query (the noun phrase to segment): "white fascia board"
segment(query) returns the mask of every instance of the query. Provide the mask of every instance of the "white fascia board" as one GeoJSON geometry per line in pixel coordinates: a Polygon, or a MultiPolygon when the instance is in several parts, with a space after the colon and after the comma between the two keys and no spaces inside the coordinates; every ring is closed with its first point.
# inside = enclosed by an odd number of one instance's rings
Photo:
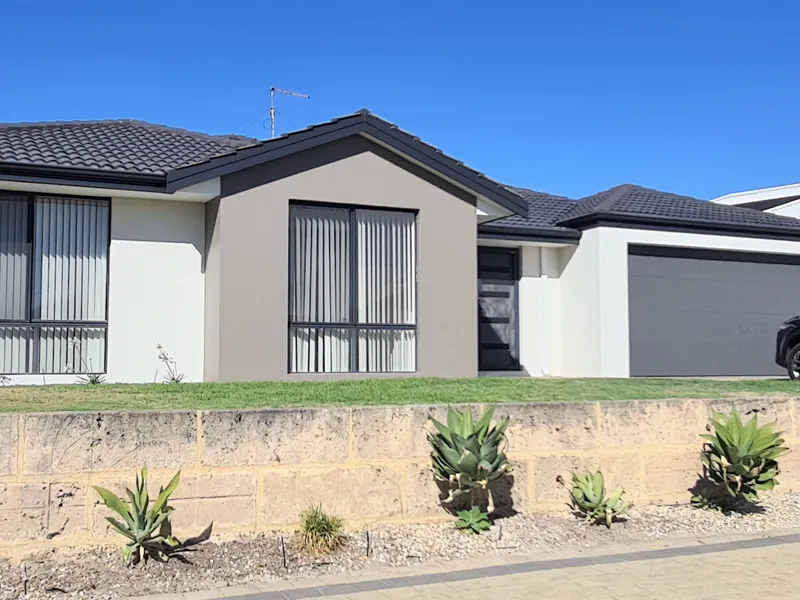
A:
{"type": "Polygon", "coordinates": [[[728,194],[711,200],[711,202],[729,205],[735,205],[759,201],[776,199],[800,195],[800,184],[792,184],[788,185],[745,191],[728,194]]]}
{"type": "Polygon", "coordinates": [[[191,202],[206,202],[220,196],[221,186],[220,178],[213,178],[187,187],[170,194],[165,193],[78,186],[60,185],[0,180],[0,190],[59,195],[60,194],[90,197],[121,197],[143,199],[191,202]]]}

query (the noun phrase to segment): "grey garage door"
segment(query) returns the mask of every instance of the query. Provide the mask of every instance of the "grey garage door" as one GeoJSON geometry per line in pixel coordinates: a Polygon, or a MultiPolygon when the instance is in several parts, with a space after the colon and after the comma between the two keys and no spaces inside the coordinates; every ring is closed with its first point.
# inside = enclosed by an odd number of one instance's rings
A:
{"type": "Polygon", "coordinates": [[[781,322],[800,313],[800,259],[790,256],[639,246],[630,246],[629,253],[630,368],[632,376],[756,376],[785,374],[774,362],[776,332],[781,322]]]}

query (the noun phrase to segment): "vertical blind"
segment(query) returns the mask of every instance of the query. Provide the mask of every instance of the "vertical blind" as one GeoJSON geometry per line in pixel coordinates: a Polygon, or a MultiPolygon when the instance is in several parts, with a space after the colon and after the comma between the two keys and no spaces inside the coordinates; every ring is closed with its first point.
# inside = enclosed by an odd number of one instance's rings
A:
{"type": "Polygon", "coordinates": [[[415,214],[408,212],[292,205],[290,220],[290,313],[289,366],[291,372],[407,372],[416,370],[416,263],[415,214]]]}
{"type": "Polygon", "coordinates": [[[80,373],[105,372],[106,320],[110,203],[102,200],[0,195],[0,374],[31,373],[80,373]],[[5,215],[15,224],[6,229],[5,215]],[[32,224],[28,222],[32,210],[32,224]]]}

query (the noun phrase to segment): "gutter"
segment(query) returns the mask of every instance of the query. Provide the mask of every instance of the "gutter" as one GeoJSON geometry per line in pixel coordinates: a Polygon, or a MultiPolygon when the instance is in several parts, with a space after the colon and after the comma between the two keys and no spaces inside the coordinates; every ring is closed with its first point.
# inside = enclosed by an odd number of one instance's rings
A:
{"type": "Polygon", "coordinates": [[[548,228],[544,227],[534,228],[527,228],[487,224],[478,228],[478,239],[491,239],[515,241],[523,241],[546,242],[573,245],[577,245],[581,238],[582,232],[578,230],[570,230],[566,228],[548,228]]]}
{"type": "Polygon", "coordinates": [[[60,167],[0,162],[0,179],[12,181],[105,188],[124,189],[165,193],[167,180],[166,175],[123,172],[71,167],[60,167]]]}

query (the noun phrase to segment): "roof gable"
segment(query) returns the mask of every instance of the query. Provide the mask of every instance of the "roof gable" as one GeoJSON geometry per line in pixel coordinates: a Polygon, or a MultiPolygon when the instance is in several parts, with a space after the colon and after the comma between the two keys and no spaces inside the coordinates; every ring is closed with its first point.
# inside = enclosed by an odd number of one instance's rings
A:
{"type": "Polygon", "coordinates": [[[167,190],[171,191],[211,177],[218,177],[237,171],[259,165],[353,135],[363,135],[429,169],[451,182],[465,187],[514,213],[522,215],[527,213],[526,203],[515,193],[498,183],[409,133],[363,109],[355,113],[284,135],[278,138],[262,141],[233,151],[223,156],[211,157],[194,165],[186,166],[167,174],[167,190]]]}

